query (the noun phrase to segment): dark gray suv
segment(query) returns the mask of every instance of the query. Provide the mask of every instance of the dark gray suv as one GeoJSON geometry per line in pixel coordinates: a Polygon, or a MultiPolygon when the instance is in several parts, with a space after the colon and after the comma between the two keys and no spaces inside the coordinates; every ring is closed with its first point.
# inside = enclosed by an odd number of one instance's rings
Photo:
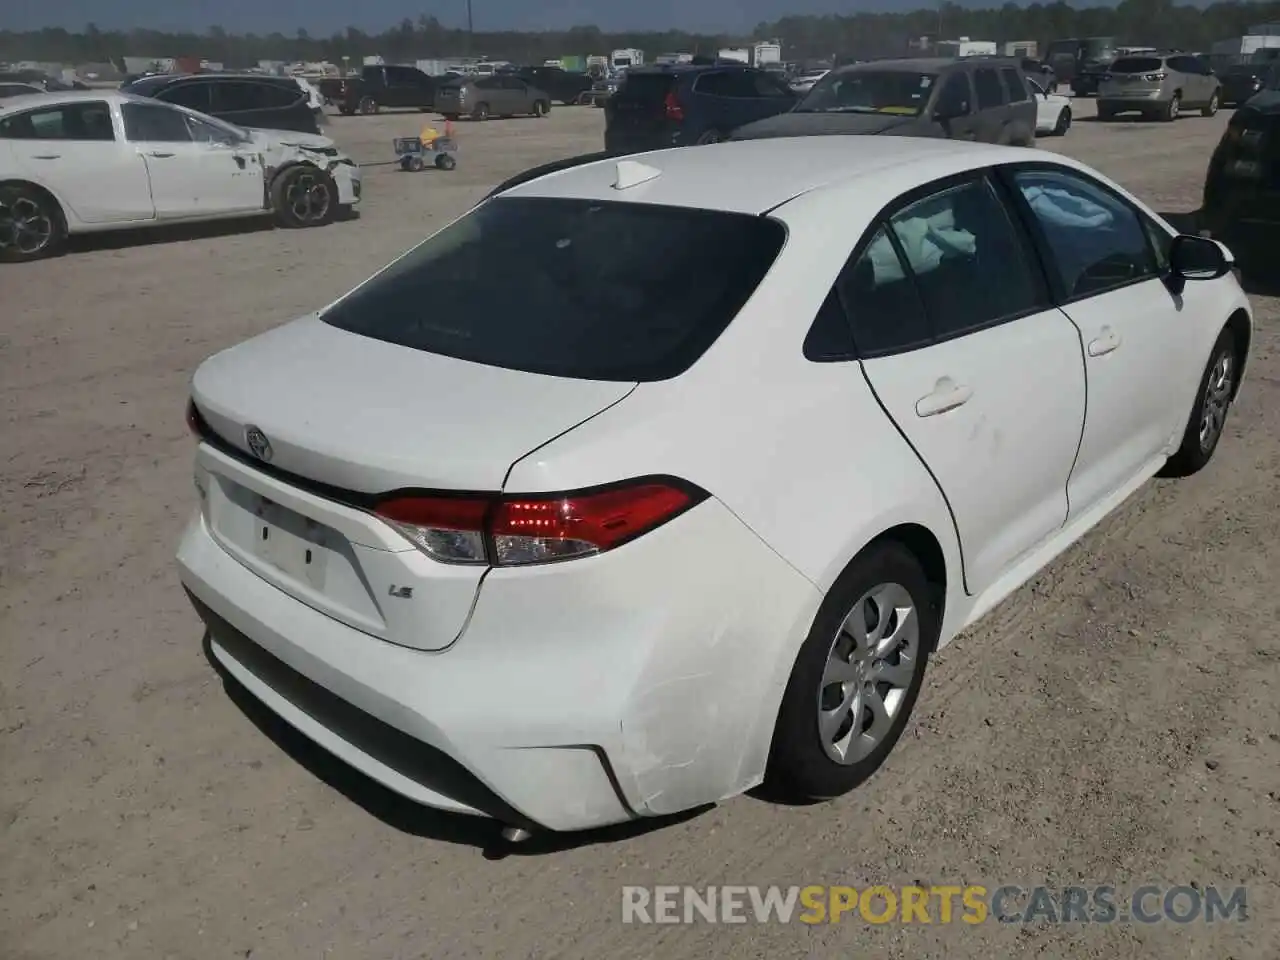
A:
{"type": "Polygon", "coordinates": [[[1029,147],[1035,144],[1036,107],[1020,61],[1014,58],[968,57],[943,59],[931,58],[872,61],[838,68],[825,75],[791,111],[737,128],[731,139],[850,134],[912,136],[959,139],[1029,147]]]}

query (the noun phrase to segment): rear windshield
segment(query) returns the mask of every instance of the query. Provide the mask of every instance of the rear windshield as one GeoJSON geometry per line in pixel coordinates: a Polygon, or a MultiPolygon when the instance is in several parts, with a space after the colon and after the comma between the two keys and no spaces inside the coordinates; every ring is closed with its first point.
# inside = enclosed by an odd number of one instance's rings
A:
{"type": "Polygon", "coordinates": [[[572,199],[499,197],[485,202],[423,243],[325,312],[323,320],[338,328],[405,347],[489,365],[540,374],[605,381],[657,381],[678,375],[694,363],[725,329],[767,273],[786,239],[783,225],[765,217],[654,205],[572,199]]]}
{"type": "Polygon", "coordinates": [[[1159,71],[1163,66],[1163,62],[1160,58],[1148,57],[1127,57],[1117,59],[1110,67],[1111,71],[1117,73],[1145,73],[1159,71]]]}
{"type": "Polygon", "coordinates": [[[660,102],[665,98],[675,79],[672,74],[633,74],[627,75],[615,95],[620,98],[636,101],[647,101],[660,102]]]}

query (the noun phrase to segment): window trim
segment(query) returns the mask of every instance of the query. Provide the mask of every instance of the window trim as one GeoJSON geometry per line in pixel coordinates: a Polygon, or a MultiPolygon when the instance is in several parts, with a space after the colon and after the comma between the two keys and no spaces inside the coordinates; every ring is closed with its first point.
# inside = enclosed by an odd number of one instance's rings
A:
{"type": "MultiPolygon", "coordinates": [[[[847,362],[851,360],[868,360],[900,355],[931,347],[1054,309],[1053,292],[1047,283],[1049,274],[1039,249],[1033,245],[1020,212],[1011,207],[1012,199],[998,177],[999,167],[987,166],[949,175],[915,187],[888,202],[871,220],[831,284],[844,311],[853,344],[853,355],[816,358],[804,355],[811,362],[847,362]],[[920,292],[917,278],[892,227],[891,217],[919,201],[961,186],[984,182],[1005,212],[1020,249],[1030,252],[1024,255],[1036,302],[1022,310],[959,330],[939,332],[939,325],[920,292]],[[858,345],[856,320],[839,291],[840,280],[859,260],[881,228],[885,230],[921,305],[931,335],[928,339],[886,349],[866,350],[858,345]]],[[[819,317],[816,313],[801,343],[808,342],[819,317]]]]}
{"type": "Polygon", "coordinates": [[[1150,218],[1130,201],[1115,190],[1084,171],[1041,161],[1025,161],[1001,166],[995,174],[1004,182],[1025,231],[1030,237],[1038,258],[1042,264],[1054,306],[1065,307],[1075,303],[1153,280],[1163,280],[1165,275],[1159,270],[1159,258],[1145,224],[1150,218]],[[1148,275],[1128,280],[1103,289],[1073,296],[1065,289],[1057,263],[1042,226],[1016,183],[1017,173],[1046,172],[1081,179],[1132,212],[1138,220],[1144,240],[1144,245],[1152,272],[1148,275]]]}

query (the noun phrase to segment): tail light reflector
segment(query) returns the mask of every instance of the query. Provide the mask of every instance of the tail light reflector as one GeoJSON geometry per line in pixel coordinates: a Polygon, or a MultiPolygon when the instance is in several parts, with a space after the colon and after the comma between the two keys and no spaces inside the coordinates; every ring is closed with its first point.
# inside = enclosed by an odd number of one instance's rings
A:
{"type": "Polygon", "coordinates": [[[1166,79],[1166,74],[1161,72],[1156,73],[1150,73],[1144,75],[1143,79],[1150,82],[1158,82],[1166,79]]]}
{"type": "Polygon", "coordinates": [[[675,91],[671,91],[667,93],[663,103],[664,111],[664,115],[666,119],[680,121],[684,119],[684,111],[676,96],[675,91]]]}
{"type": "Polygon", "coordinates": [[[445,563],[511,566],[546,563],[602,553],[654,529],[705,499],[706,493],[682,482],[664,479],[647,479],[610,487],[562,494],[540,494],[524,496],[460,497],[433,495],[395,497],[379,502],[374,512],[430,557],[445,563]]]}

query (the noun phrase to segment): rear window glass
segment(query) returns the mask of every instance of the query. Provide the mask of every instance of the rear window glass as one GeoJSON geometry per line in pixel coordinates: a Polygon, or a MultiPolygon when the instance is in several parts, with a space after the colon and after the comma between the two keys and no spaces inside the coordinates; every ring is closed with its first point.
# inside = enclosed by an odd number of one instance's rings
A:
{"type": "Polygon", "coordinates": [[[675,78],[670,75],[658,74],[629,74],[622,83],[615,96],[638,101],[660,101],[665,98],[672,85],[675,78]]]}
{"type": "Polygon", "coordinates": [[[677,376],[694,363],[726,328],[766,274],[786,240],[783,225],[766,217],[644,204],[571,199],[498,197],[486,202],[423,243],[329,309],[322,319],[341,329],[410,348],[489,365],[540,374],[607,381],[655,381],[677,376]]]}
{"type": "Polygon", "coordinates": [[[1142,73],[1159,71],[1163,65],[1163,61],[1157,58],[1149,57],[1129,57],[1117,59],[1111,66],[1111,71],[1117,73],[1142,73]]]}

